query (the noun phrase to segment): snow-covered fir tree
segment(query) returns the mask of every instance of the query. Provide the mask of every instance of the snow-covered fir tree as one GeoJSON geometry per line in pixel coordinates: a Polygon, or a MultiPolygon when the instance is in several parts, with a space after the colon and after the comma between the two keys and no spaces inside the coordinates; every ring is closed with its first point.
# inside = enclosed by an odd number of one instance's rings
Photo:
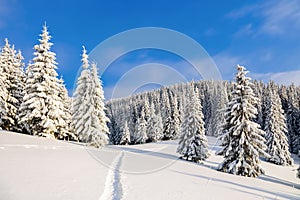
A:
{"type": "Polygon", "coordinates": [[[17,55],[14,46],[9,45],[8,39],[5,39],[5,44],[1,51],[0,58],[0,68],[2,68],[2,75],[4,79],[4,84],[3,86],[7,92],[6,99],[6,115],[2,118],[3,120],[2,128],[6,130],[17,130],[17,120],[18,122],[17,116],[20,105],[23,97],[24,79],[23,62],[23,58],[20,52],[17,55]]]}
{"type": "Polygon", "coordinates": [[[131,140],[130,142],[130,134],[128,124],[126,120],[122,129],[122,134],[119,144],[122,145],[126,145],[130,144],[131,140]]]}
{"type": "Polygon", "coordinates": [[[163,131],[164,135],[163,140],[168,140],[177,138],[177,137],[179,133],[181,117],[179,112],[178,101],[177,95],[173,92],[171,88],[163,88],[161,92],[161,101],[160,106],[161,111],[160,111],[163,122],[163,131]]]}
{"type": "Polygon", "coordinates": [[[266,158],[269,161],[279,165],[293,165],[293,160],[289,151],[288,141],[286,136],[287,130],[284,113],[278,93],[272,89],[271,85],[269,83],[268,88],[268,92],[266,108],[265,125],[264,130],[266,134],[265,136],[267,148],[266,152],[271,156],[266,158]]]}
{"type": "Polygon", "coordinates": [[[62,116],[61,116],[58,128],[58,135],[56,136],[58,139],[65,140],[77,140],[77,136],[75,134],[74,130],[74,126],[72,120],[71,106],[72,102],[70,97],[68,96],[68,92],[64,84],[64,82],[62,78],[59,81],[59,97],[62,103],[61,106],[62,116]]]}
{"type": "Polygon", "coordinates": [[[148,119],[147,133],[148,141],[151,142],[156,142],[162,139],[163,135],[162,130],[163,132],[163,128],[162,119],[160,115],[155,113],[155,108],[153,102],[150,106],[150,116],[151,116],[149,120],[148,119]]]}
{"type": "MultiPolygon", "coordinates": [[[[110,119],[110,123],[108,124],[110,132],[109,137],[109,143],[117,145],[118,144],[119,144],[123,133],[121,129],[121,128],[117,122],[115,115],[112,115],[108,118],[110,119]]],[[[130,134],[130,131],[129,132],[130,134]]]]}
{"type": "Polygon", "coordinates": [[[288,106],[286,116],[287,114],[288,133],[288,138],[290,142],[290,151],[295,154],[299,153],[300,149],[300,131],[299,133],[300,127],[300,115],[299,100],[297,97],[297,92],[296,87],[293,83],[292,85],[288,86],[287,90],[288,102],[288,106]]]}
{"type": "Polygon", "coordinates": [[[108,117],[106,115],[105,110],[106,110],[104,102],[104,94],[102,84],[102,80],[101,82],[99,75],[98,77],[97,65],[94,63],[92,63],[91,68],[92,87],[91,92],[91,96],[92,100],[91,102],[93,105],[95,110],[94,111],[95,114],[98,119],[97,129],[99,132],[99,138],[102,140],[98,142],[102,144],[99,146],[102,146],[108,143],[108,138],[109,130],[107,124],[109,121],[108,117]]]}
{"type": "Polygon", "coordinates": [[[22,103],[25,92],[24,93],[25,84],[25,80],[24,65],[23,61],[24,59],[20,50],[19,49],[17,54],[16,52],[15,62],[14,63],[13,77],[14,77],[11,82],[11,87],[10,91],[12,95],[16,100],[14,105],[17,109],[17,111],[14,115],[13,118],[15,122],[13,127],[12,128],[13,132],[14,131],[22,132],[21,128],[18,123],[19,120],[18,117],[19,112],[21,103],[22,103]]]}
{"type": "Polygon", "coordinates": [[[148,95],[149,94],[146,93],[142,94],[142,98],[141,96],[142,100],[141,103],[143,106],[145,117],[146,122],[148,122],[149,118],[151,117],[150,112],[150,108],[148,95]]]}
{"type": "Polygon", "coordinates": [[[131,143],[134,143],[135,139],[136,125],[136,124],[138,120],[138,119],[137,102],[133,100],[130,101],[129,112],[130,112],[129,115],[129,119],[128,124],[131,136],[131,143]]]}
{"type": "Polygon", "coordinates": [[[204,124],[201,104],[197,90],[192,89],[189,94],[189,98],[185,105],[185,112],[184,116],[183,121],[180,128],[179,145],[177,149],[177,152],[182,155],[182,158],[195,162],[200,162],[198,161],[204,160],[209,157],[208,148],[208,143],[207,139],[205,135],[204,124]]]}
{"type": "Polygon", "coordinates": [[[25,80],[26,77],[25,76],[24,67],[25,65],[23,61],[24,59],[20,50],[18,50],[15,61],[14,66],[14,75],[12,76],[16,77],[12,80],[14,81],[13,84],[14,85],[13,90],[13,95],[18,101],[19,102],[18,107],[18,109],[23,99],[24,94],[25,80]]]}
{"type": "Polygon", "coordinates": [[[264,94],[264,85],[262,81],[259,82],[255,80],[253,82],[253,90],[255,95],[258,99],[257,106],[256,104],[257,109],[257,113],[258,113],[256,118],[255,121],[256,122],[262,127],[264,127],[264,115],[263,117],[264,111],[264,107],[265,99],[263,98],[266,98],[264,94]]]}
{"type": "Polygon", "coordinates": [[[200,91],[199,97],[201,100],[203,107],[204,121],[205,125],[205,129],[206,135],[211,135],[213,134],[211,126],[213,122],[211,121],[214,110],[215,112],[213,102],[215,99],[213,92],[214,86],[212,83],[212,81],[204,81],[203,84],[196,84],[200,91]]]}
{"type": "Polygon", "coordinates": [[[168,139],[176,139],[179,133],[180,129],[180,124],[181,124],[179,111],[178,108],[177,95],[172,93],[171,91],[170,98],[170,104],[171,112],[170,130],[169,134],[165,134],[165,137],[168,139]]]}
{"type": "Polygon", "coordinates": [[[147,123],[145,119],[145,115],[144,110],[143,108],[141,111],[141,114],[137,121],[136,126],[134,137],[134,140],[131,142],[134,142],[134,144],[142,144],[146,142],[148,138],[147,137],[147,123]]]}
{"type": "Polygon", "coordinates": [[[102,147],[108,143],[108,137],[107,133],[109,132],[107,125],[108,119],[106,116],[104,109],[103,94],[101,83],[98,76],[97,71],[96,65],[92,63],[92,70],[88,60],[88,56],[85,48],[83,46],[82,60],[82,70],[80,75],[77,81],[77,86],[74,95],[73,100],[72,115],[73,121],[75,128],[75,132],[79,140],[90,145],[97,147],[102,147]]]}
{"type": "Polygon", "coordinates": [[[164,135],[163,139],[167,140],[171,138],[171,128],[172,122],[171,113],[171,109],[169,97],[168,90],[167,88],[163,88],[161,92],[161,108],[163,123],[163,131],[164,135]]]}
{"type": "Polygon", "coordinates": [[[116,121],[116,118],[114,114],[113,104],[111,103],[107,104],[106,105],[106,112],[107,116],[110,120],[108,124],[109,132],[110,132],[109,137],[109,143],[112,144],[119,144],[119,140],[120,130],[118,125],[116,121]]]}
{"type": "Polygon", "coordinates": [[[51,52],[50,50],[52,43],[48,41],[52,38],[44,25],[41,37],[39,40],[40,44],[34,46],[34,57],[27,70],[27,75],[25,87],[25,94],[23,98],[23,101],[20,107],[20,111],[19,115],[20,123],[27,133],[40,136],[49,137],[55,137],[58,133],[58,127],[60,123],[63,112],[61,109],[61,103],[59,96],[59,82],[56,70],[57,68],[56,57],[55,53],[51,52]]]}
{"type": "MultiPolygon", "coordinates": [[[[5,78],[2,67],[0,67],[0,130],[3,125],[3,118],[5,118],[7,111],[7,105],[6,101],[7,95],[7,91],[5,87],[4,88],[5,82],[5,78]]],[[[0,58],[1,59],[1,56],[0,58]]],[[[1,60],[0,61],[1,63],[1,60]]]]}
{"type": "Polygon", "coordinates": [[[208,136],[209,135],[214,136],[219,136],[221,131],[221,127],[222,125],[225,121],[224,114],[223,110],[228,101],[227,96],[226,88],[224,86],[222,82],[218,82],[216,81],[213,86],[212,92],[211,96],[213,97],[211,100],[211,115],[209,120],[208,121],[209,124],[206,126],[208,130],[206,131],[208,136]]]}
{"type": "Polygon", "coordinates": [[[91,79],[91,75],[90,73],[88,57],[86,49],[83,47],[82,59],[81,60],[82,64],[81,69],[82,67],[81,73],[77,80],[76,87],[76,89],[73,96],[72,107],[72,118],[75,129],[75,132],[78,137],[79,140],[85,142],[89,142],[90,135],[91,129],[91,112],[92,114],[94,108],[93,107],[91,101],[91,86],[92,88],[91,79]]]}
{"type": "Polygon", "coordinates": [[[245,76],[247,72],[244,67],[238,65],[237,68],[236,81],[234,89],[232,92],[232,98],[227,106],[225,116],[225,123],[223,126],[222,144],[223,148],[219,153],[224,156],[224,160],[220,165],[218,170],[238,175],[252,177],[256,177],[264,172],[260,164],[259,156],[262,155],[268,156],[265,152],[266,146],[265,144],[264,133],[258,124],[253,121],[257,113],[257,109],[255,107],[257,100],[251,87],[252,85],[249,78],[245,76]]]}

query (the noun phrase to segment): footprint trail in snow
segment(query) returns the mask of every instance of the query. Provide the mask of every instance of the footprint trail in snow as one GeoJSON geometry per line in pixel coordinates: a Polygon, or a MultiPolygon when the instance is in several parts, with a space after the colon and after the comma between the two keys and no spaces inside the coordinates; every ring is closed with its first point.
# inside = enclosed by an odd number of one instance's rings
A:
{"type": "Polygon", "coordinates": [[[118,200],[122,199],[123,193],[123,189],[121,175],[120,166],[121,168],[122,161],[124,154],[124,152],[120,152],[117,157],[113,160],[112,165],[108,172],[106,179],[104,191],[99,200],[118,200]]]}

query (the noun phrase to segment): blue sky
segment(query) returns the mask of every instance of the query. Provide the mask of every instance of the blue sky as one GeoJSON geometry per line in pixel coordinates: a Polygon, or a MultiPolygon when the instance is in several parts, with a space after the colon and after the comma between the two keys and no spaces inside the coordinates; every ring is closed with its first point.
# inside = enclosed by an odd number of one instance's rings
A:
{"type": "MultiPolygon", "coordinates": [[[[83,1],[67,0],[0,0],[0,31],[1,47],[4,43],[4,38],[8,38],[11,43],[15,44],[16,48],[22,50],[27,63],[32,57],[33,47],[36,43],[44,23],[46,20],[54,45],[52,49],[57,55],[57,61],[59,65],[59,74],[63,76],[70,91],[72,91],[74,81],[80,66],[80,56],[83,44],[90,51],[102,41],[120,32],[135,28],[146,27],[160,27],[172,29],[187,35],[201,44],[216,63],[224,79],[231,79],[235,71],[235,64],[245,65],[251,72],[251,77],[263,80],[273,79],[279,83],[292,83],[300,84],[300,42],[299,38],[300,28],[300,1],[294,0],[244,1],[233,0],[227,1],[212,0],[186,1],[179,0],[167,1],[160,0],[146,1],[127,0],[107,1],[87,0],[83,1]]],[[[147,49],[130,53],[116,60],[108,72],[103,74],[103,81],[106,91],[116,82],[123,72],[133,67],[150,61],[176,67],[180,65],[182,70],[190,71],[188,65],[177,56],[167,52],[147,49]]],[[[188,79],[199,79],[190,72],[188,79]]]]}

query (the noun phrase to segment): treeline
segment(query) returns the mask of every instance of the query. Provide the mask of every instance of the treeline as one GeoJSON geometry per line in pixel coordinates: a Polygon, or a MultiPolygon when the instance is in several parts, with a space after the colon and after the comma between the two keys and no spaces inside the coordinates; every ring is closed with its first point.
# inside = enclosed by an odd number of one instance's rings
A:
{"type": "MultiPolygon", "coordinates": [[[[234,87],[234,83],[227,81],[213,81],[201,80],[190,83],[184,83],[166,87],[152,91],[139,94],[124,98],[111,100],[106,103],[107,111],[107,115],[110,120],[109,126],[110,132],[110,141],[114,144],[138,144],[162,140],[166,140],[178,138],[180,132],[179,128],[184,116],[184,111],[189,91],[196,88],[199,90],[198,95],[202,105],[205,125],[205,134],[211,136],[220,136],[220,126],[224,121],[224,117],[221,111],[232,98],[231,93],[234,87]]],[[[284,113],[287,130],[286,134],[288,138],[290,151],[293,153],[298,153],[300,149],[300,87],[293,84],[288,86],[284,85],[279,85],[271,81],[266,84],[261,81],[253,80],[253,90],[255,95],[258,99],[257,108],[257,116],[254,120],[264,129],[268,124],[268,107],[270,103],[270,96],[272,92],[277,94],[284,113]]]]}
{"type": "MultiPolygon", "coordinates": [[[[114,144],[140,144],[148,142],[155,142],[161,140],[179,139],[177,152],[182,155],[180,158],[195,162],[199,162],[209,157],[207,135],[219,137],[222,147],[216,154],[224,156],[224,161],[220,164],[218,169],[225,172],[243,176],[256,177],[264,173],[260,163],[261,158],[278,165],[290,166],[294,163],[290,152],[299,153],[299,102],[300,88],[293,85],[287,87],[283,85],[280,86],[271,81],[267,84],[256,81],[252,82],[250,78],[245,76],[247,72],[244,67],[238,65],[234,82],[222,81],[200,81],[175,85],[121,99],[112,100],[107,103],[107,112],[110,119],[110,141],[114,144]]],[[[300,172],[298,168],[298,177],[300,172]]]]}

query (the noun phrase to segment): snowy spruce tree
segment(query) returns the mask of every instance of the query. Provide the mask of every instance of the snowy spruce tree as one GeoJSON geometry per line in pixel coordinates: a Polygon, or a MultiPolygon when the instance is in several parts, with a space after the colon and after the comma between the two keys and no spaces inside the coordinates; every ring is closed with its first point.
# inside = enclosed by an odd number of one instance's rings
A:
{"type": "Polygon", "coordinates": [[[181,124],[180,120],[180,116],[178,108],[177,96],[175,94],[171,94],[174,92],[170,92],[170,105],[171,111],[170,131],[168,135],[165,135],[166,138],[171,139],[176,139],[178,136],[180,128],[180,124],[181,124]]]}
{"type": "Polygon", "coordinates": [[[64,84],[64,82],[62,78],[59,81],[59,97],[62,103],[60,104],[62,113],[58,127],[58,132],[56,136],[58,139],[65,140],[71,140],[75,141],[77,140],[77,136],[75,134],[74,130],[74,126],[72,120],[71,106],[72,102],[70,97],[68,96],[68,92],[64,84]]]}
{"type": "Polygon", "coordinates": [[[269,161],[279,165],[293,165],[293,160],[289,151],[288,140],[286,136],[287,130],[284,113],[278,93],[273,91],[270,85],[268,85],[268,93],[266,107],[265,125],[264,130],[266,132],[266,136],[265,134],[267,148],[266,152],[271,156],[266,158],[269,161]]]}
{"type": "Polygon", "coordinates": [[[300,117],[299,98],[298,100],[297,95],[296,86],[293,84],[287,87],[287,101],[286,116],[288,132],[287,135],[289,141],[290,151],[293,153],[298,154],[300,151],[300,117]]]}
{"type": "Polygon", "coordinates": [[[82,68],[80,76],[78,77],[76,85],[77,85],[76,89],[74,93],[72,104],[72,118],[75,130],[75,134],[77,135],[79,140],[83,142],[87,142],[89,141],[89,137],[91,130],[91,118],[90,116],[93,109],[91,102],[91,76],[89,68],[88,56],[86,51],[84,47],[83,48],[82,58],[81,60],[82,64],[82,68]]]}
{"type": "MultiPolygon", "coordinates": [[[[7,91],[5,87],[4,86],[5,82],[5,78],[2,67],[0,67],[0,130],[3,128],[1,128],[3,125],[3,119],[5,118],[7,111],[7,105],[6,101],[7,95],[7,91]]],[[[0,58],[1,59],[1,56],[0,58]]],[[[1,63],[1,60],[0,61],[1,63]]]]}
{"type": "Polygon", "coordinates": [[[28,67],[25,88],[25,93],[21,107],[20,105],[19,122],[25,131],[30,134],[35,135],[54,138],[58,134],[58,130],[63,112],[61,108],[62,103],[59,97],[59,82],[56,70],[57,68],[56,57],[55,53],[51,52],[50,50],[52,43],[48,41],[52,38],[44,25],[41,37],[39,40],[40,44],[34,46],[34,57],[28,67]]]}
{"type": "Polygon", "coordinates": [[[24,73],[23,69],[24,65],[23,62],[23,58],[20,51],[17,53],[13,46],[9,45],[8,39],[5,39],[5,44],[1,51],[0,58],[0,67],[2,70],[1,74],[4,80],[2,87],[4,87],[7,92],[5,102],[6,100],[6,115],[3,116],[2,120],[3,124],[1,125],[3,129],[8,130],[18,130],[17,125],[18,125],[17,120],[18,122],[17,116],[20,105],[22,101],[23,96],[24,80],[24,73]]]}
{"type": "Polygon", "coordinates": [[[121,138],[119,144],[122,145],[126,145],[130,144],[131,140],[130,142],[130,134],[128,124],[126,120],[122,129],[122,133],[121,138]]]}
{"type": "Polygon", "coordinates": [[[151,142],[156,142],[162,139],[163,135],[162,130],[163,132],[163,128],[162,119],[160,115],[155,113],[155,108],[153,102],[150,106],[150,116],[151,116],[149,120],[148,121],[147,131],[148,141],[151,142]]]}
{"type": "Polygon", "coordinates": [[[136,125],[138,120],[138,116],[137,105],[136,101],[132,100],[130,101],[129,112],[130,112],[129,115],[129,119],[128,123],[129,129],[131,136],[131,143],[135,143],[135,139],[136,125]]]}
{"type": "Polygon", "coordinates": [[[195,92],[193,88],[190,91],[189,97],[185,105],[185,112],[184,116],[183,121],[180,128],[179,145],[177,149],[177,152],[182,155],[182,158],[195,162],[200,162],[198,161],[204,160],[209,157],[208,148],[208,143],[207,139],[205,135],[204,123],[203,119],[202,108],[200,100],[198,97],[199,95],[196,88],[195,92]]]}
{"type": "Polygon", "coordinates": [[[99,75],[98,77],[97,65],[94,63],[92,63],[91,68],[92,88],[91,93],[92,103],[94,107],[94,112],[96,116],[97,120],[94,121],[95,126],[96,130],[97,128],[99,141],[96,141],[96,143],[99,142],[101,143],[100,147],[101,146],[108,143],[108,138],[109,130],[107,125],[109,121],[108,117],[106,115],[105,110],[106,110],[104,102],[105,99],[102,84],[102,80],[101,82],[99,75]]]}
{"type": "Polygon", "coordinates": [[[115,115],[114,116],[113,112],[111,108],[107,113],[109,114],[107,116],[109,117],[110,121],[108,124],[109,132],[110,130],[109,139],[109,143],[114,144],[119,144],[120,142],[121,137],[122,135],[122,131],[120,129],[119,125],[117,123],[115,115]]]}
{"type": "Polygon", "coordinates": [[[161,93],[161,97],[160,101],[161,103],[160,105],[161,113],[163,121],[163,130],[164,138],[162,138],[166,140],[170,138],[169,137],[171,130],[170,131],[171,127],[171,110],[170,105],[169,98],[167,90],[167,88],[162,88],[161,93]]]}
{"type": "Polygon", "coordinates": [[[95,80],[99,78],[98,76],[97,71],[95,64],[94,63],[91,70],[90,66],[87,53],[83,46],[82,63],[82,70],[80,75],[77,81],[77,86],[74,95],[73,99],[72,114],[73,121],[75,128],[75,132],[79,140],[90,145],[97,147],[103,146],[108,143],[108,129],[106,124],[107,120],[104,110],[103,97],[103,93],[101,84],[100,80],[95,80]]]}
{"type": "Polygon", "coordinates": [[[221,127],[222,125],[225,121],[223,109],[227,102],[228,102],[226,89],[222,83],[223,82],[217,82],[217,81],[213,83],[213,87],[211,96],[213,97],[211,100],[211,115],[209,120],[208,121],[209,124],[206,125],[207,129],[207,131],[206,129],[207,135],[214,136],[219,136],[221,131],[221,127]]]}
{"type": "Polygon", "coordinates": [[[265,140],[263,136],[264,134],[259,125],[253,121],[257,113],[255,106],[257,102],[257,98],[255,97],[251,87],[252,85],[249,78],[245,76],[247,72],[244,67],[238,65],[237,68],[236,81],[234,89],[232,92],[232,98],[228,104],[225,113],[225,122],[223,126],[223,135],[221,136],[223,149],[218,153],[224,156],[224,160],[220,165],[218,170],[237,175],[252,177],[256,177],[265,171],[260,166],[259,155],[268,156],[265,152],[266,145],[264,144],[265,140]]]}
{"type": "Polygon", "coordinates": [[[147,123],[145,119],[145,113],[143,108],[141,111],[141,112],[140,116],[137,121],[135,131],[134,137],[134,141],[132,141],[136,144],[142,144],[146,142],[148,138],[147,137],[147,123]]]}

